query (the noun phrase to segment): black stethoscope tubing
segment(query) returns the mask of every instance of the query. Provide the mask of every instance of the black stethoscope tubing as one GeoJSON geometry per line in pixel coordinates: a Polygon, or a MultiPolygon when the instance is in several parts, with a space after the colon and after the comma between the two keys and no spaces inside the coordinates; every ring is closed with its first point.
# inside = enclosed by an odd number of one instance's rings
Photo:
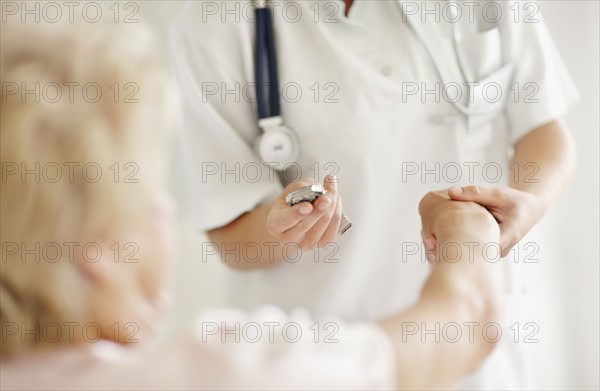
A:
{"type": "Polygon", "coordinates": [[[280,99],[278,85],[278,75],[276,57],[276,53],[271,9],[267,7],[256,8],[256,29],[255,78],[257,98],[258,115],[260,119],[271,117],[280,116],[280,99]]]}

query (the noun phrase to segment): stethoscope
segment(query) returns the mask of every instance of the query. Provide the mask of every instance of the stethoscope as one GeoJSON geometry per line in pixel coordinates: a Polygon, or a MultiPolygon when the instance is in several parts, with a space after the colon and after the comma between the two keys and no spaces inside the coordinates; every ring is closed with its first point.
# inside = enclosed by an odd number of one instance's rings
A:
{"type": "Polygon", "coordinates": [[[300,142],[298,137],[292,129],[284,125],[281,115],[281,110],[273,26],[270,7],[256,7],[256,40],[255,63],[255,76],[258,113],[258,124],[262,133],[255,142],[255,148],[264,163],[270,164],[278,171],[284,170],[290,164],[297,160],[300,150],[300,142]]]}
{"type": "MultiPolygon", "coordinates": [[[[297,160],[300,152],[300,141],[296,133],[284,124],[281,112],[276,56],[275,39],[271,9],[264,3],[255,7],[256,23],[255,75],[258,115],[258,125],[262,133],[255,141],[255,148],[263,162],[271,165],[277,170],[282,170],[297,160]]],[[[468,107],[457,101],[452,101],[453,106],[460,112],[456,115],[437,116],[435,122],[454,122],[458,117],[490,116],[501,109],[501,105],[494,103],[487,104],[483,107],[468,107]]],[[[400,9],[410,26],[424,46],[435,67],[438,78],[444,82],[446,78],[442,71],[444,67],[434,50],[415,23],[411,22],[409,14],[405,9],[406,2],[399,1],[400,9]]],[[[464,81],[475,80],[474,76],[469,72],[464,53],[461,47],[462,37],[458,23],[451,23],[453,50],[464,81]]],[[[454,7],[458,6],[456,0],[448,0],[454,7]]],[[[501,51],[501,64],[503,64],[502,49],[501,51]]]]}

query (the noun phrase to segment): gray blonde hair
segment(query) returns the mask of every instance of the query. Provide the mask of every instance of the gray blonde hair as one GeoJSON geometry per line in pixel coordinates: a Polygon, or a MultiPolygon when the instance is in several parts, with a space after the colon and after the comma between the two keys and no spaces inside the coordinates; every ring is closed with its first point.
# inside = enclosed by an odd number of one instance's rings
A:
{"type": "MultiPolygon", "coordinates": [[[[2,258],[0,266],[0,321],[2,325],[2,356],[15,354],[36,343],[36,336],[23,336],[23,331],[32,330],[38,335],[46,324],[81,320],[85,310],[85,283],[77,274],[69,243],[89,243],[100,238],[124,238],[137,234],[147,221],[146,210],[152,190],[163,183],[166,169],[165,142],[173,115],[173,91],[153,52],[154,42],[149,31],[141,26],[106,23],[89,24],[84,21],[34,24],[17,22],[2,23],[0,78],[3,87],[0,120],[2,175],[0,195],[2,258]],[[20,332],[13,336],[15,326],[20,332]]],[[[138,256],[152,257],[151,243],[138,256]]]]}

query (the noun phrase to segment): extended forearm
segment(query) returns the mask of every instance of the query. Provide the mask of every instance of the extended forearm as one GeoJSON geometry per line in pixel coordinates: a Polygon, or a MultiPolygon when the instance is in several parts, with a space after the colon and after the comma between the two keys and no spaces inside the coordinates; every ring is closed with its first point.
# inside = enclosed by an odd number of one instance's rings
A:
{"type": "Polygon", "coordinates": [[[576,163],[576,151],[574,142],[570,133],[562,121],[556,120],[539,127],[525,136],[515,145],[513,161],[511,167],[510,187],[531,193],[538,198],[544,211],[548,209],[566,187],[573,173],[576,163]]]}
{"type": "Polygon", "coordinates": [[[268,233],[266,229],[266,224],[267,216],[271,207],[271,203],[267,203],[258,207],[254,210],[239,217],[228,225],[209,231],[208,236],[211,241],[217,243],[220,248],[228,249],[226,252],[221,251],[221,260],[233,268],[242,269],[251,269],[269,267],[279,263],[283,260],[282,247],[277,239],[268,233]],[[261,257],[256,257],[256,250],[251,251],[252,259],[246,259],[248,245],[259,248],[261,257]]]}
{"type": "Polygon", "coordinates": [[[392,337],[397,353],[398,361],[398,389],[423,389],[448,388],[454,385],[456,381],[473,371],[492,350],[494,343],[484,340],[481,330],[487,323],[497,321],[501,307],[502,265],[498,262],[489,262],[482,257],[481,248],[486,243],[480,242],[479,250],[470,256],[467,247],[460,244],[464,237],[442,243],[454,243],[450,248],[460,248],[462,255],[456,258],[451,254],[446,254],[448,259],[459,259],[453,263],[443,260],[436,266],[424,287],[419,302],[406,312],[382,322],[383,326],[392,337]],[[452,328],[452,338],[445,338],[441,330],[452,328]]]}

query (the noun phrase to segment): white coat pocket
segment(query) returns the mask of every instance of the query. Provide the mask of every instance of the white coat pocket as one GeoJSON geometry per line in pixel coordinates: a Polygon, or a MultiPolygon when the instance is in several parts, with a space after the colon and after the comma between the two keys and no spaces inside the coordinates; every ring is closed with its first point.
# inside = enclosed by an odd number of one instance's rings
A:
{"type": "Polygon", "coordinates": [[[473,84],[470,90],[468,106],[470,114],[467,120],[467,129],[469,133],[475,132],[484,125],[489,123],[505,112],[507,101],[510,95],[510,87],[513,79],[514,71],[514,64],[508,63],[478,82],[473,84]]]}
{"type": "Polygon", "coordinates": [[[466,62],[465,66],[468,68],[468,72],[475,80],[480,80],[489,76],[503,66],[505,61],[502,51],[502,43],[499,29],[496,27],[480,32],[470,32],[462,35],[461,50],[463,51],[466,62]]]}

